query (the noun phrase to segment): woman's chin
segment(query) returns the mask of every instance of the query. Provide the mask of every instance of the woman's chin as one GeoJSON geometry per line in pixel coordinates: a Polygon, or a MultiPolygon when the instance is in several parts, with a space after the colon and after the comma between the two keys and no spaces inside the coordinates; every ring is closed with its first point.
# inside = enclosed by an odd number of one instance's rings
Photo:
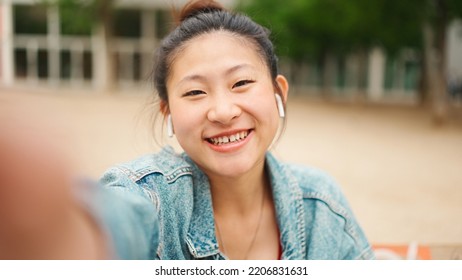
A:
{"type": "Polygon", "coordinates": [[[256,170],[260,164],[257,162],[243,161],[242,159],[238,160],[228,160],[224,162],[220,162],[220,164],[215,164],[205,169],[209,176],[219,176],[223,178],[230,178],[228,179],[236,178],[236,179],[249,174],[256,170]]]}

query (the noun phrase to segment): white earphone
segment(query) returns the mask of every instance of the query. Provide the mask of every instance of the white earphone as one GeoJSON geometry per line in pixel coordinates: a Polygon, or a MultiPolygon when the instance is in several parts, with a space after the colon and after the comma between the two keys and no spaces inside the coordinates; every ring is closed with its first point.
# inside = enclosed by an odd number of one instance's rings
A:
{"type": "Polygon", "coordinates": [[[173,137],[174,133],[173,130],[173,126],[172,121],[171,114],[168,114],[167,119],[167,134],[169,138],[173,137]]]}
{"type": "Polygon", "coordinates": [[[285,113],[282,99],[280,95],[276,93],[275,92],[275,96],[278,110],[280,118],[284,118],[285,117],[285,113]]]}

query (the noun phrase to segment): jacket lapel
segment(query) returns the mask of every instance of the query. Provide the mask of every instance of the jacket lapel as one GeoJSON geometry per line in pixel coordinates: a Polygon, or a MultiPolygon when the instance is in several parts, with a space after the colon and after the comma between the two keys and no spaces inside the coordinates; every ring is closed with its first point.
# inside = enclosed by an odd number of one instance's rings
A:
{"type": "Polygon", "coordinates": [[[303,194],[296,179],[285,166],[281,164],[268,152],[266,159],[266,165],[270,177],[275,207],[280,233],[280,238],[283,251],[282,259],[294,259],[298,260],[305,259],[306,251],[305,216],[303,205],[303,194]]]}

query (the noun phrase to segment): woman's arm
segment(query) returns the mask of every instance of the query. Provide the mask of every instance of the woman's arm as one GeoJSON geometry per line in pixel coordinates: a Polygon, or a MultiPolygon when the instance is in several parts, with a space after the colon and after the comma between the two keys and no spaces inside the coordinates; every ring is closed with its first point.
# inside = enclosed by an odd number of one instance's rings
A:
{"type": "Polygon", "coordinates": [[[71,163],[59,147],[59,139],[55,138],[57,133],[38,121],[34,117],[16,113],[10,110],[2,110],[0,117],[1,130],[0,137],[0,259],[100,259],[108,257],[106,245],[101,231],[89,214],[73,196],[73,175],[71,163]]]}

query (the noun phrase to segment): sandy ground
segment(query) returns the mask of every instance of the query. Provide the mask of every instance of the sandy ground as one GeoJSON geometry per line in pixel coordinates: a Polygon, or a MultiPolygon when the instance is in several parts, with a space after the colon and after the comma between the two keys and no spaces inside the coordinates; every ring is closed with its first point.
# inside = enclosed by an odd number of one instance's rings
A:
{"type": "MultiPolygon", "coordinates": [[[[275,150],[275,154],[283,160],[318,167],[333,175],[344,190],[357,217],[372,243],[383,243],[404,244],[415,241],[421,244],[444,246],[462,244],[462,123],[455,122],[441,127],[433,126],[427,113],[421,109],[408,107],[328,103],[301,97],[291,97],[289,101],[288,123],[287,130],[275,150]]],[[[68,91],[49,92],[42,90],[0,88],[0,109],[15,107],[20,108],[26,117],[37,115],[49,120],[60,132],[52,136],[67,147],[81,174],[97,178],[107,168],[115,163],[130,160],[142,154],[159,150],[159,145],[153,140],[154,126],[151,121],[153,107],[149,105],[149,96],[143,93],[129,92],[114,94],[88,93],[68,91]]],[[[168,141],[158,136],[164,143],[177,145],[168,141]]]]}

